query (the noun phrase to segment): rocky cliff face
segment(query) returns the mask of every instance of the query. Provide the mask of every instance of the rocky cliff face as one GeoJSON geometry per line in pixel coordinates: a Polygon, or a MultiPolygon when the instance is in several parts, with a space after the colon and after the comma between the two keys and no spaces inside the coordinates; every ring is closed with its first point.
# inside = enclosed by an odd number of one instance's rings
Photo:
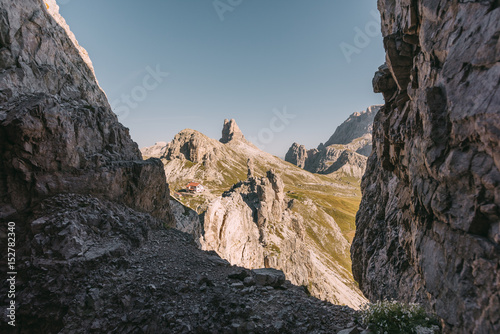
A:
{"type": "Polygon", "coordinates": [[[45,198],[61,193],[84,193],[122,202],[136,209],[151,212],[154,216],[164,219],[169,217],[168,186],[161,172],[161,164],[159,160],[142,161],[137,145],[131,140],[127,129],[118,122],[96,81],[92,69],[82,56],[83,49],[78,47],[39,0],[16,3],[2,1],[0,42],[2,46],[1,52],[0,95],[0,153],[2,157],[0,164],[1,217],[12,219],[23,216],[29,208],[45,198]]]}
{"type": "MultiPolygon", "coordinates": [[[[321,145],[316,149],[306,150],[304,145],[294,143],[285,156],[285,161],[289,162],[312,173],[327,174],[337,173],[338,174],[345,174],[360,179],[363,175],[365,171],[367,158],[364,156],[353,151],[345,145],[333,145],[326,147],[321,145]]],[[[367,147],[365,144],[363,147],[367,147]]]]}
{"type": "Polygon", "coordinates": [[[495,333],[500,331],[500,284],[498,272],[500,263],[500,112],[500,43],[500,10],[498,1],[427,1],[379,0],[387,64],[381,67],[374,77],[374,91],[383,93],[386,103],[375,119],[373,149],[362,184],[363,198],[357,218],[357,231],[352,247],[353,272],[363,291],[371,300],[386,298],[423,302],[438,313],[449,333],[495,333]]]}
{"type": "Polygon", "coordinates": [[[184,205],[175,199],[171,198],[170,202],[170,206],[172,211],[175,224],[175,228],[180,231],[188,234],[192,236],[195,243],[201,248],[200,239],[203,233],[203,227],[200,221],[199,216],[197,212],[184,205]]]}
{"type": "MultiPolygon", "coordinates": [[[[6,312],[1,313],[2,332],[57,332],[64,327],[63,318],[68,314],[81,273],[97,268],[95,264],[113,260],[140,245],[150,236],[151,229],[172,223],[168,200],[169,192],[161,162],[157,159],[142,161],[137,145],[131,140],[127,129],[118,122],[96,80],[85,50],[78,45],[59,15],[54,1],[45,2],[32,0],[14,2],[1,0],[0,5],[0,155],[0,235],[2,240],[7,240],[7,222],[16,223],[16,290],[17,328],[6,326],[6,312]]],[[[7,305],[5,285],[1,285],[2,305],[7,305]]],[[[1,265],[6,265],[6,257],[2,257],[1,265]]]]}
{"type": "Polygon", "coordinates": [[[364,111],[353,113],[345,122],[338,126],[335,132],[325,144],[321,144],[315,149],[306,150],[305,146],[294,143],[290,148],[285,157],[285,161],[289,162],[297,166],[313,173],[330,174],[335,172],[350,175],[357,178],[361,178],[364,173],[366,165],[366,157],[371,153],[372,131],[372,126],[375,115],[381,106],[371,106],[364,111]]]}
{"type": "Polygon", "coordinates": [[[213,250],[233,264],[250,268],[268,267],[282,269],[288,278],[293,284],[305,286],[316,297],[357,308],[364,302],[354,286],[346,277],[341,264],[342,258],[348,255],[349,245],[334,220],[309,200],[304,207],[292,200],[285,199],[284,184],[280,176],[270,170],[265,177],[249,179],[236,184],[220,198],[212,202],[204,214],[204,234],[202,238],[202,249],[213,250]],[[310,229],[317,229],[314,225],[307,221],[307,215],[298,210],[300,205],[302,210],[310,210],[322,215],[322,226],[317,234],[310,233],[310,229]],[[316,242],[332,248],[328,253],[319,247],[316,242]],[[322,240],[313,241],[313,236],[322,240]],[[294,211],[293,205],[298,206],[294,211]]]}
{"type": "Polygon", "coordinates": [[[177,159],[188,160],[195,163],[202,162],[210,162],[215,160],[217,149],[216,145],[211,147],[205,144],[207,137],[197,131],[186,129],[175,136],[174,140],[166,145],[164,155],[159,155],[169,160],[177,159]]]}

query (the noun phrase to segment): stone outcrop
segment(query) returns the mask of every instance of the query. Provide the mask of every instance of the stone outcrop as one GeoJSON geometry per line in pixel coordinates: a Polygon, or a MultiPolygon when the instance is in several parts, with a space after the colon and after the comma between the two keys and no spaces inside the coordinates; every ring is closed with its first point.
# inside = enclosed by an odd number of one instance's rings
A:
{"type": "Polygon", "coordinates": [[[244,136],[234,119],[229,120],[225,119],[227,120],[224,120],[224,125],[222,131],[222,137],[220,140],[221,143],[228,143],[232,141],[244,140],[244,136]]]}
{"type": "Polygon", "coordinates": [[[199,132],[191,129],[184,129],[175,135],[174,139],[168,143],[160,142],[153,146],[142,148],[141,151],[144,158],[152,157],[162,159],[164,166],[164,172],[168,180],[174,191],[183,190],[188,182],[194,181],[199,182],[203,181],[204,187],[222,187],[226,190],[238,180],[232,179],[230,184],[225,184],[224,180],[225,176],[221,171],[222,166],[230,166],[230,168],[236,168],[245,166],[245,172],[248,172],[247,163],[249,157],[245,157],[244,161],[233,161],[232,158],[238,155],[237,145],[243,143],[239,141],[224,144],[217,140],[210,138],[199,132]]]}
{"type": "Polygon", "coordinates": [[[338,261],[348,254],[349,244],[333,219],[310,201],[304,208],[306,212],[310,210],[321,214],[323,230],[313,232],[314,226],[305,214],[292,210],[294,200],[285,199],[283,179],[273,171],[269,171],[264,178],[251,178],[236,184],[220,198],[211,202],[203,216],[204,234],[202,240],[202,249],[213,250],[232,264],[252,268],[276,268],[282,270],[293,284],[305,286],[313,296],[357,308],[364,300],[346,277],[338,261]],[[328,247],[332,247],[331,253],[319,248],[311,236],[314,235],[328,235],[331,239],[317,240],[318,244],[328,243],[328,247]]]}
{"type": "Polygon", "coordinates": [[[326,147],[322,147],[309,153],[309,159],[307,160],[305,169],[313,172],[322,174],[343,173],[361,179],[365,171],[367,158],[349,149],[347,149],[340,145],[333,145],[326,147]]]}
{"type": "Polygon", "coordinates": [[[387,63],[378,70],[373,81],[375,92],[383,92],[386,103],[374,119],[373,148],[362,184],[363,198],[356,221],[357,229],[352,248],[353,272],[362,290],[369,299],[395,298],[400,300],[423,302],[443,319],[446,333],[500,333],[500,284],[498,272],[500,268],[500,93],[500,43],[500,9],[498,1],[429,1],[379,0],[387,63]]]}
{"type": "Polygon", "coordinates": [[[297,143],[293,143],[289,150],[286,154],[285,157],[285,161],[289,162],[303,169],[306,165],[306,161],[308,157],[307,155],[307,151],[304,145],[301,145],[297,143]]]}
{"type": "Polygon", "coordinates": [[[372,131],[373,118],[381,106],[371,106],[364,111],[353,113],[345,122],[338,126],[335,132],[325,144],[321,144],[315,149],[306,150],[305,146],[295,143],[290,148],[285,157],[285,161],[289,162],[312,173],[329,174],[337,172],[347,174],[360,179],[364,173],[366,165],[366,157],[371,153],[372,131]]]}
{"type": "Polygon", "coordinates": [[[363,175],[365,171],[367,158],[363,155],[357,153],[344,145],[333,145],[326,147],[322,144],[316,149],[306,150],[303,145],[295,144],[289,150],[285,157],[285,161],[289,162],[312,173],[326,174],[337,173],[344,173],[360,179],[363,175]]]}
{"type": "Polygon", "coordinates": [[[349,150],[343,150],[333,164],[325,171],[326,175],[332,172],[340,172],[345,174],[350,175],[356,178],[361,179],[365,171],[367,161],[366,157],[356,153],[349,150]]]}

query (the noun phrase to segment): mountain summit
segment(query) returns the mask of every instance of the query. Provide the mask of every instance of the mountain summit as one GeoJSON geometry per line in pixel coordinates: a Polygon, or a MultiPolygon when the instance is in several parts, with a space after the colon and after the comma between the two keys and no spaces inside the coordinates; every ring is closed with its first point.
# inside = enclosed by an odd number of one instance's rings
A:
{"type": "Polygon", "coordinates": [[[229,120],[225,118],[224,123],[224,125],[222,131],[222,137],[220,140],[221,143],[228,143],[233,140],[241,140],[245,139],[243,134],[234,119],[229,120]]]}
{"type": "MultiPolygon", "coordinates": [[[[327,146],[338,144],[346,145],[354,141],[359,138],[368,138],[369,136],[370,142],[366,144],[371,147],[371,137],[374,118],[380,107],[379,105],[369,106],[366,110],[359,112],[355,112],[350,115],[348,119],[338,126],[334,133],[324,145],[327,146]]],[[[367,156],[371,153],[365,149],[361,149],[358,153],[367,156]]]]}
{"type": "Polygon", "coordinates": [[[367,108],[365,111],[352,113],[349,118],[338,127],[335,132],[325,144],[321,144],[315,149],[307,150],[304,145],[294,143],[286,153],[285,160],[297,166],[313,173],[329,174],[334,173],[343,173],[357,178],[361,178],[365,171],[367,158],[371,152],[372,148],[372,130],[374,117],[380,108],[378,105],[367,108]]]}

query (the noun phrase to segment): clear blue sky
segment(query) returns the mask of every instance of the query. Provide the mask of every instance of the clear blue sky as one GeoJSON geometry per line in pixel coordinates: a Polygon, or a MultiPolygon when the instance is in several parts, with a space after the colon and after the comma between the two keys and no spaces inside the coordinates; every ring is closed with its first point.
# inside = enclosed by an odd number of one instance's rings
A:
{"type": "Polygon", "coordinates": [[[219,139],[224,118],[235,118],[243,133],[267,151],[282,157],[294,141],[311,148],[328,139],[338,125],[353,112],[362,110],[370,105],[382,103],[382,97],[372,92],[371,82],[374,72],[385,60],[376,10],[376,0],[219,0],[146,0],[140,1],[118,0],[58,0],[60,11],[81,44],[89,52],[99,81],[123,124],[130,128],[131,135],[140,147],[153,145],[156,141],[170,141],[176,133],[185,128],[198,130],[213,138],[219,139]],[[275,118],[275,110],[283,111],[286,106],[287,113],[296,116],[284,122],[275,118]],[[170,73],[167,77],[160,76],[157,83],[147,69],[170,73]],[[348,62],[342,47],[351,53],[348,62]]]}

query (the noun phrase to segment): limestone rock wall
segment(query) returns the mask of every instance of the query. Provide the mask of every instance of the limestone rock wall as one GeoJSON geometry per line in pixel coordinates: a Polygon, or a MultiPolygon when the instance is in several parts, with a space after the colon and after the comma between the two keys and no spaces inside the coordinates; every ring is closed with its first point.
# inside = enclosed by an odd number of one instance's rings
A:
{"type": "Polygon", "coordinates": [[[193,238],[197,246],[201,248],[200,238],[203,233],[203,228],[199,216],[197,212],[184,205],[177,200],[171,197],[170,201],[170,205],[174,219],[175,223],[175,229],[176,229],[182,232],[190,234],[193,238]]]}
{"type": "Polygon", "coordinates": [[[498,273],[500,262],[500,81],[500,10],[498,1],[439,1],[379,0],[387,64],[380,67],[373,81],[375,91],[383,93],[386,103],[374,119],[373,148],[362,183],[363,197],[357,217],[357,231],[352,246],[353,273],[365,295],[372,300],[387,298],[423,302],[443,319],[446,333],[500,333],[500,277],[498,273]]]}
{"type": "Polygon", "coordinates": [[[129,135],[128,129],[122,126],[108,104],[106,97],[98,85],[85,50],[79,46],[64,21],[58,14],[52,0],[48,9],[43,1],[30,0],[19,2],[1,0],[0,14],[0,185],[1,195],[0,218],[23,216],[29,208],[45,198],[61,193],[75,193],[90,194],[124,203],[136,209],[149,212],[160,219],[169,220],[168,186],[159,160],[142,161],[140,151],[129,135]]]}

